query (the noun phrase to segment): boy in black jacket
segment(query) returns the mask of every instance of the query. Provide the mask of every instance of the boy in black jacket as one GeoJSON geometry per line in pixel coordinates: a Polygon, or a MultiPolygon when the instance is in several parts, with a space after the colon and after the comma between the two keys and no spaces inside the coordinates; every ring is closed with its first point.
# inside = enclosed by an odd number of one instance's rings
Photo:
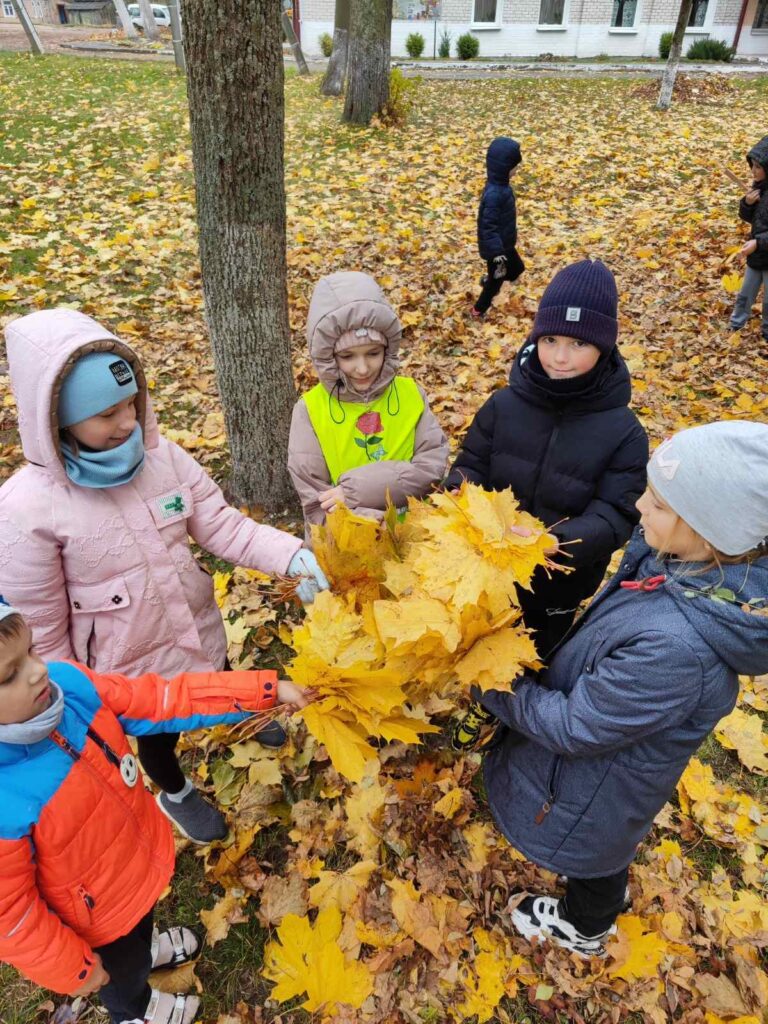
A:
{"type": "Polygon", "coordinates": [[[481,318],[487,311],[505,280],[515,281],[525,269],[523,263],[515,248],[517,237],[515,196],[509,180],[522,160],[520,145],[516,140],[506,137],[500,137],[493,140],[486,153],[487,180],[480,202],[477,224],[479,254],[487,262],[487,274],[482,278],[483,291],[470,312],[474,318],[481,318]]]}
{"type": "MultiPolygon", "coordinates": [[[[494,491],[511,487],[522,509],[541,519],[559,543],[559,559],[574,571],[548,575],[540,568],[534,576],[531,591],[520,590],[519,595],[525,625],[532,630],[539,655],[544,661],[569,629],[580,603],[598,589],[613,552],[625,544],[639,518],[635,503],[645,489],[649,447],[645,431],[628,407],[631,394],[630,374],[617,348],[617,291],[613,275],[601,261],[584,260],[560,270],[544,292],[531,333],[514,361],[508,386],[495,392],[477,413],[444,486],[456,489],[464,479],[494,491]]],[[[479,732],[479,723],[470,719],[471,728],[456,730],[453,743],[469,747],[479,732]]]]}
{"type": "Polygon", "coordinates": [[[751,224],[750,240],[741,248],[740,255],[747,257],[744,280],[731,315],[730,325],[735,331],[745,327],[762,283],[763,289],[762,322],[762,339],[768,343],[768,136],[764,136],[746,155],[753,177],[752,187],[740,201],[739,212],[741,219],[751,224]]]}

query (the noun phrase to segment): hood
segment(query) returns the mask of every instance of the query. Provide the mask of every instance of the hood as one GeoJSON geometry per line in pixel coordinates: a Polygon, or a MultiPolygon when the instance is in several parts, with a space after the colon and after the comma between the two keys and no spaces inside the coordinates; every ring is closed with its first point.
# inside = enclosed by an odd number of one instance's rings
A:
{"type": "Polygon", "coordinates": [[[354,402],[369,401],[384,393],[399,369],[399,350],[402,328],[397,315],[374,279],[365,273],[353,271],[332,273],[321,279],[315,287],[308,311],[307,330],[310,357],[320,380],[329,392],[334,392],[341,401],[354,402]],[[386,347],[384,363],[378,379],[364,395],[357,392],[338,369],[334,356],[337,343],[347,333],[362,328],[371,328],[383,336],[386,347]]]}
{"type": "Polygon", "coordinates": [[[738,675],[762,675],[768,673],[768,557],[759,558],[750,564],[727,565],[704,572],[694,573],[695,566],[681,567],[679,563],[665,562],[662,566],[650,553],[640,566],[638,577],[652,575],[662,571],[670,578],[664,589],[668,592],[682,613],[704,642],[738,675]]]}
{"type": "Polygon", "coordinates": [[[509,184],[510,173],[522,160],[520,144],[514,139],[507,137],[498,137],[492,141],[487,151],[486,158],[487,175],[488,181],[496,184],[505,185],[509,184]]]}
{"type": "Polygon", "coordinates": [[[600,359],[593,370],[579,378],[554,381],[546,375],[538,359],[536,344],[527,340],[518,352],[510,372],[509,385],[513,392],[536,404],[558,408],[566,404],[574,411],[600,411],[628,405],[631,398],[631,378],[625,362],[616,345],[606,356],[600,359]]]}
{"type": "Polygon", "coordinates": [[[10,378],[17,405],[19,430],[25,457],[32,464],[46,468],[59,483],[68,481],[60,448],[57,414],[58,400],[62,381],[79,357],[93,351],[113,351],[132,366],[139,388],[137,399],[137,416],[143,432],[145,449],[157,447],[159,436],[156,420],[148,398],[145,375],[139,358],[134,351],[89,316],[74,310],[61,308],[36,312],[11,322],[5,329],[10,378]]]}
{"type": "Polygon", "coordinates": [[[748,152],[746,158],[748,163],[752,161],[759,163],[768,174],[768,136],[765,136],[748,152]]]}

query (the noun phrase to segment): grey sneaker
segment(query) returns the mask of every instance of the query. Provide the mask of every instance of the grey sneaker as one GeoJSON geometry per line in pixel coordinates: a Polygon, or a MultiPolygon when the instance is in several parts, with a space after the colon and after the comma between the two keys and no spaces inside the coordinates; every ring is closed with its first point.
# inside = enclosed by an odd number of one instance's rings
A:
{"type": "Polygon", "coordinates": [[[199,791],[193,789],[181,802],[171,801],[165,792],[160,792],[156,798],[160,810],[171,820],[182,835],[197,845],[206,845],[216,840],[224,839],[228,833],[228,826],[222,813],[203,798],[199,791]]]}

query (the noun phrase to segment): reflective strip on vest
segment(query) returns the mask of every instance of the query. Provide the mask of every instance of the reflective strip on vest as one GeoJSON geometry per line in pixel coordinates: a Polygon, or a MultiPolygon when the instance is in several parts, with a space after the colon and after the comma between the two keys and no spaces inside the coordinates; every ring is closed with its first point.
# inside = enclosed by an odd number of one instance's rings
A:
{"type": "Polygon", "coordinates": [[[337,484],[339,477],[346,471],[380,461],[412,461],[414,451],[416,426],[424,410],[424,400],[414,380],[408,377],[396,377],[381,396],[368,404],[341,402],[320,383],[303,396],[312,426],[319,441],[333,484],[337,484]]]}

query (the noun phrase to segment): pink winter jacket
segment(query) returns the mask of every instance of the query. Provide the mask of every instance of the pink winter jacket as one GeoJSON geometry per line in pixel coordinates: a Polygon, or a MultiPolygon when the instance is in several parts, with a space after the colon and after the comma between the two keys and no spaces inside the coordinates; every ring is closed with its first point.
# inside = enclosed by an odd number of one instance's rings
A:
{"type": "Polygon", "coordinates": [[[140,361],[133,351],[88,316],[75,311],[60,309],[32,313],[5,328],[11,379],[17,403],[21,440],[28,463],[0,487],[0,595],[23,612],[32,628],[38,653],[47,661],[76,660],[101,673],[140,675],[150,671],[169,677],[184,672],[220,670],[226,659],[226,638],[211,579],[192,555],[188,537],[221,559],[269,573],[284,572],[302,542],[295,536],[255,523],[227,504],[219,488],[188,453],[159,435],[140,361]],[[66,475],[58,441],[57,407],[60,384],[78,357],[97,350],[115,351],[132,365],[139,384],[137,414],[143,429],[146,454],[143,467],[131,482],[107,489],[87,489],[71,483],[66,475]]]}
{"type": "MultiPolygon", "coordinates": [[[[374,279],[362,272],[346,271],[325,276],[315,287],[308,314],[307,329],[310,356],[321,384],[340,401],[365,403],[382,395],[397,373],[399,365],[399,347],[402,331],[399,319],[374,279]],[[334,354],[367,339],[355,337],[355,331],[362,328],[370,329],[372,338],[386,346],[384,363],[379,377],[369,392],[362,396],[352,389],[337,366],[334,354]]],[[[406,505],[408,496],[422,497],[445,476],[449,454],[448,442],[435,416],[430,409],[426,395],[420,387],[425,407],[416,427],[412,461],[386,460],[351,469],[341,474],[338,483],[344,494],[345,505],[359,514],[381,518],[389,499],[397,506],[406,505]]],[[[307,526],[324,522],[325,515],[319,503],[319,494],[332,486],[330,474],[304,400],[300,399],[294,408],[289,439],[288,468],[301,502],[307,526]]]]}

